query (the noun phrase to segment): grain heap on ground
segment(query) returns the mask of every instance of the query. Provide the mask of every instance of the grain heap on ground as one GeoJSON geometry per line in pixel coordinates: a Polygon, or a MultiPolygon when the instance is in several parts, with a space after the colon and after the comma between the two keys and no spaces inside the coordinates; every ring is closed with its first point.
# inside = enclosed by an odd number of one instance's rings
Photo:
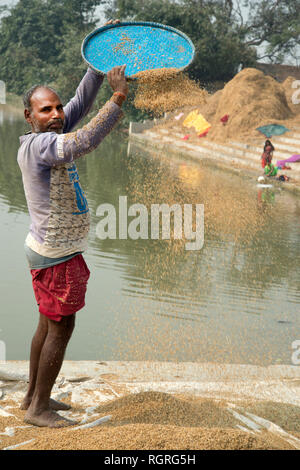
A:
{"type": "Polygon", "coordinates": [[[158,126],[158,131],[161,126],[171,131],[181,126],[181,132],[190,133],[192,138],[198,138],[196,133],[182,126],[183,121],[191,111],[197,109],[211,125],[207,138],[211,140],[223,142],[232,139],[246,140],[258,138],[262,136],[255,128],[275,123],[291,127],[297,125],[300,109],[300,105],[293,104],[292,97],[296,90],[292,86],[294,80],[291,76],[282,84],[258,70],[253,68],[246,68],[239,73],[220,90],[210,96],[202,90],[203,103],[194,99],[189,105],[185,100],[185,91],[183,87],[178,87],[177,101],[181,104],[167,122],[158,126]],[[173,119],[180,110],[185,112],[179,121],[173,119]],[[229,121],[224,125],[220,120],[224,115],[229,115],[229,121]]]}
{"type": "MultiPolygon", "coordinates": [[[[33,426],[22,427],[22,422],[25,412],[19,409],[19,405],[11,401],[9,411],[14,414],[15,418],[0,418],[0,432],[4,432],[7,426],[19,426],[13,436],[1,435],[1,449],[20,443],[30,441],[19,448],[23,450],[77,450],[129,450],[200,449],[218,450],[290,449],[294,448],[285,441],[265,431],[261,431],[258,435],[237,428],[240,422],[228,411],[226,402],[183,395],[175,396],[167,393],[150,391],[127,395],[104,404],[100,404],[96,410],[99,416],[111,415],[111,420],[97,427],[75,430],[71,427],[58,429],[40,428],[33,426]]],[[[76,413],[85,411],[75,406],[72,411],[76,413]]]]}

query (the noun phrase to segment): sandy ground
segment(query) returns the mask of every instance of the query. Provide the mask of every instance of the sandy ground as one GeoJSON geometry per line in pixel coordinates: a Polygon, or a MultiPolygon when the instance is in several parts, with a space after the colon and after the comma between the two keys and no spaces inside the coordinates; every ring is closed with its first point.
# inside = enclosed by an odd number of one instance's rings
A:
{"type": "Polygon", "coordinates": [[[25,411],[20,410],[20,404],[27,388],[28,366],[27,361],[8,361],[0,365],[0,449],[43,450],[89,450],[153,450],[222,449],[226,450],[269,449],[300,450],[300,368],[296,366],[281,366],[261,367],[240,365],[183,363],[65,361],[64,365],[53,390],[53,397],[71,405],[71,410],[59,413],[77,421],[77,425],[60,429],[40,428],[23,423],[25,411]]]}

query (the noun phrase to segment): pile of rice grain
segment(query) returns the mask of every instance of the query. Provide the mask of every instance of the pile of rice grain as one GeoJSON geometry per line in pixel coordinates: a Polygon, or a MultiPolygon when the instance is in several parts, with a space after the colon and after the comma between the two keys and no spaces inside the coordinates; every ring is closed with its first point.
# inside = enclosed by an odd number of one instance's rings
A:
{"type": "Polygon", "coordinates": [[[259,436],[240,430],[236,428],[237,422],[221,403],[219,404],[209,399],[201,399],[193,400],[189,397],[179,398],[166,393],[152,391],[128,395],[99,406],[97,410],[102,415],[112,415],[112,419],[103,425],[93,428],[74,431],[70,428],[58,429],[42,429],[36,436],[36,440],[22,447],[22,449],[69,450],[73,449],[84,450],[112,450],[128,450],[205,449],[241,450],[258,449],[263,450],[291,448],[281,440],[279,441],[267,432],[261,432],[259,436]]]}
{"type": "MultiPolygon", "coordinates": [[[[235,429],[220,429],[195,427],[193,428],[168,425],[136,424],[129,424],[122,426],[110,427],[106,426],[78,431],[67,430],[54,433],[48,432],[36,442],[31,443],[20,448],[22,450],[140,450],[244,450],[282,450],[286,448],[264,438],[266,433],[261,433],[261,437],[254,436],[248,433],[235,429]]],[[[287,450],[292,450],[288,445],[287,450]]]]}
{"type": "MultiPolygon", "coordinates": [[[[110,414],[112,418],[104,424],[96,427],[76,430],[71,427],[55,429],[24,426],[23,419],[26,412],[19,408],[20,403],[5,400],[1,402],[1,406],[9,406],[9,412],[15,416],[7,417],[0,417],[0,426],[1,440],[0,449],[22,443],[18,450],[112,450],[131,450],[204,449],[210,450],[219,449],[225,450],[294,449],[289,443],[267,431],[262,431],[258,434],[241,430],[236,427],[241,424],[227,409],[227,401],[198,397],[188,394],[173,395],[168,393],[150,391],[131,394],[97,406],[98,417],[110,414]],[[13,434],[7,433],[8,427],[15,430],[13,434]]],[[[297,437],[299,430],[299,407],[281,403],[263,402],[259,403],[253,402],[240,403],[244,409],[269,419],[297,437]]],[[[85,411],[80,405],[73,404],[72,413],[83,415],[85,411]]]]}

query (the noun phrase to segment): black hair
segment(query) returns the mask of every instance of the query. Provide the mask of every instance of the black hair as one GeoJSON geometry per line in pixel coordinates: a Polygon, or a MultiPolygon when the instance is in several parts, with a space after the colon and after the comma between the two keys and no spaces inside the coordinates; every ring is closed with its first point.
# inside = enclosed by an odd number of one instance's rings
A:
{"type": "Polygon", "coordinates": [[[57,94],[55,90],[49,86],[47,85],[35,85],[31,87],[31,88],[27,90],[23,96],[23,100],[24,108],[29,110],[30,112],[31,110],[31,99],[33,95],[38,89],[42,88],[47,89],[57,94]]]}
{"type": "Polygon", "coordinates": [[[273,145],[270,140],[266,140],[265,143],[264,147],[264,151],[265,151],[267,146],[270,145],[272,149],[273,152],[275,149],[273,145]]]}

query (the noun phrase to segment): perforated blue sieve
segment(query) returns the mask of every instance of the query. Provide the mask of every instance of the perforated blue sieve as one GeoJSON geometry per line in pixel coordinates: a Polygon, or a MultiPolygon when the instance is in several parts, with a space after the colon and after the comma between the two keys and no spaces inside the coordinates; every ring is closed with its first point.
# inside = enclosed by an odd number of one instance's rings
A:
{"type": "Polygon", "coordinates": [[[127,23],[110,24],[97,29],[90,33],[83,41],[81,51],[83,57],[87,64],[95,70],[106,73],[114,67],[126,64],[125,76],[129,77],[143,71],[151,69],[174,68],[181,70],[185,69],[192,61],[194,57],[195,49],[191,40],[183,33],[172,27],[156,23],[142,22],[125,22],[127,23]]]}

